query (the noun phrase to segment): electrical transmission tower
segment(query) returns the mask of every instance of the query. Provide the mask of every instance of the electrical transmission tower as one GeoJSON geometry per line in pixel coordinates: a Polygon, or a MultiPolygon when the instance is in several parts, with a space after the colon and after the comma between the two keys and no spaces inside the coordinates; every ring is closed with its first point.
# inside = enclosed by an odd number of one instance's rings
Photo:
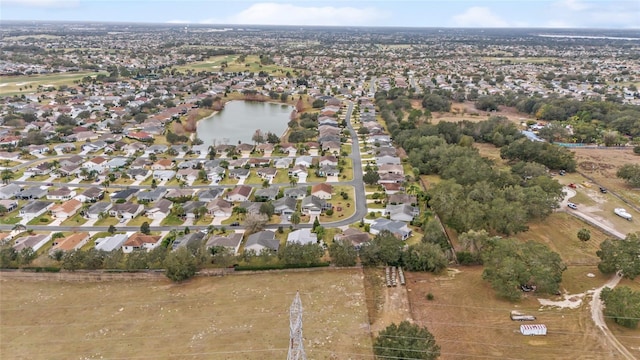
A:
{"type": "Polygon", "coordinates": [[[302,316],[303,310],[298,290],[290,308],[290,341],[287,360],[306,360],[306,356],[303,347],[302,322],[302,316]]]}

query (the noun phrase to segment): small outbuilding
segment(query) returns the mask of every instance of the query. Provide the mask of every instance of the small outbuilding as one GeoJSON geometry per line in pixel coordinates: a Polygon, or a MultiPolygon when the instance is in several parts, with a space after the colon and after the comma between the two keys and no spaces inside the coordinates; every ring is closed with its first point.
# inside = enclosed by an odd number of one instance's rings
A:
{"type": "Polygon", "coordinates": [[[526,325],[521,325],[520,327],[520,331],[522,335],[543,336],[547,335],[547,327],[543,324],[528,324],[526,325]]]}

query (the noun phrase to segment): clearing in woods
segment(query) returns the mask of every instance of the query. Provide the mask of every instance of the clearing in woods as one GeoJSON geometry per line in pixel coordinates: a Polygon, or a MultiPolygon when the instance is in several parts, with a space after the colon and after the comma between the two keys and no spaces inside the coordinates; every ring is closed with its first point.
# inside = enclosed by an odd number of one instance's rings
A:
{"type": "Polygon", "coordinates": [[[76,359],[122,358],[257,359],[286,358],[289,339],[289,309],[297,288],[300,292],[303,308],[305,351],[311,359],[372,359],[372,347],[365,302],[362,270],[357,269],[266,273],[219,277],[199,277],[182,284],[174,284],[166,280],[151,280],[84,282],[17,280],[1,277],[0,308],[0,358],[7,359],[76,359]]]}

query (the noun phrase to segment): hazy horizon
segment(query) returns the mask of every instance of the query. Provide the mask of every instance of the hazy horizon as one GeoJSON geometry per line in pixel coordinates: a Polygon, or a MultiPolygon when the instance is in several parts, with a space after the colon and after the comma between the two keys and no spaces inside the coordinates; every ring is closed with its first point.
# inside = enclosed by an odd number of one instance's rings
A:
{"type": "Polygon", "coordinates": [[[520,1],[474,0],[453,1],[435,0],[373,1],[343,0],[325,1],[322,5],[306,0],[283,0],[261,1],[248,0],[228,2],[220,0],[157,1],[147,0],[117,1],[65,0],[3,0],[0,4],[1,21],[29,21],[133,23],[247,26],[325,26],[370,27],[445,28],[510,28],[640,30],[640,2],[633,0],[532,0],[520,1]]]}

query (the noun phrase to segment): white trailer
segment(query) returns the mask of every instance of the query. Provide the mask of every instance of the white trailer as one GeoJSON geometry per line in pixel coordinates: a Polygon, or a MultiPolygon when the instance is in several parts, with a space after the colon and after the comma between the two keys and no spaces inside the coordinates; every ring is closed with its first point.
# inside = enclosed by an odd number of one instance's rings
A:
{"type": "Polygon", "coordinates": [[[622,208],[615,208],[614,211],[615,214],[629,221],[633,220],[632,219],[632,215],[627,212],[626,209],[622,208]]]}
{"type": "Polygon", "coordinates": [[[547,333],[547,329],[545,325],[543,324],[529,324],[527,325],[521,325],[520,327],[520,331],[522,335],[539,336],[545,336],[547,333]]]}

